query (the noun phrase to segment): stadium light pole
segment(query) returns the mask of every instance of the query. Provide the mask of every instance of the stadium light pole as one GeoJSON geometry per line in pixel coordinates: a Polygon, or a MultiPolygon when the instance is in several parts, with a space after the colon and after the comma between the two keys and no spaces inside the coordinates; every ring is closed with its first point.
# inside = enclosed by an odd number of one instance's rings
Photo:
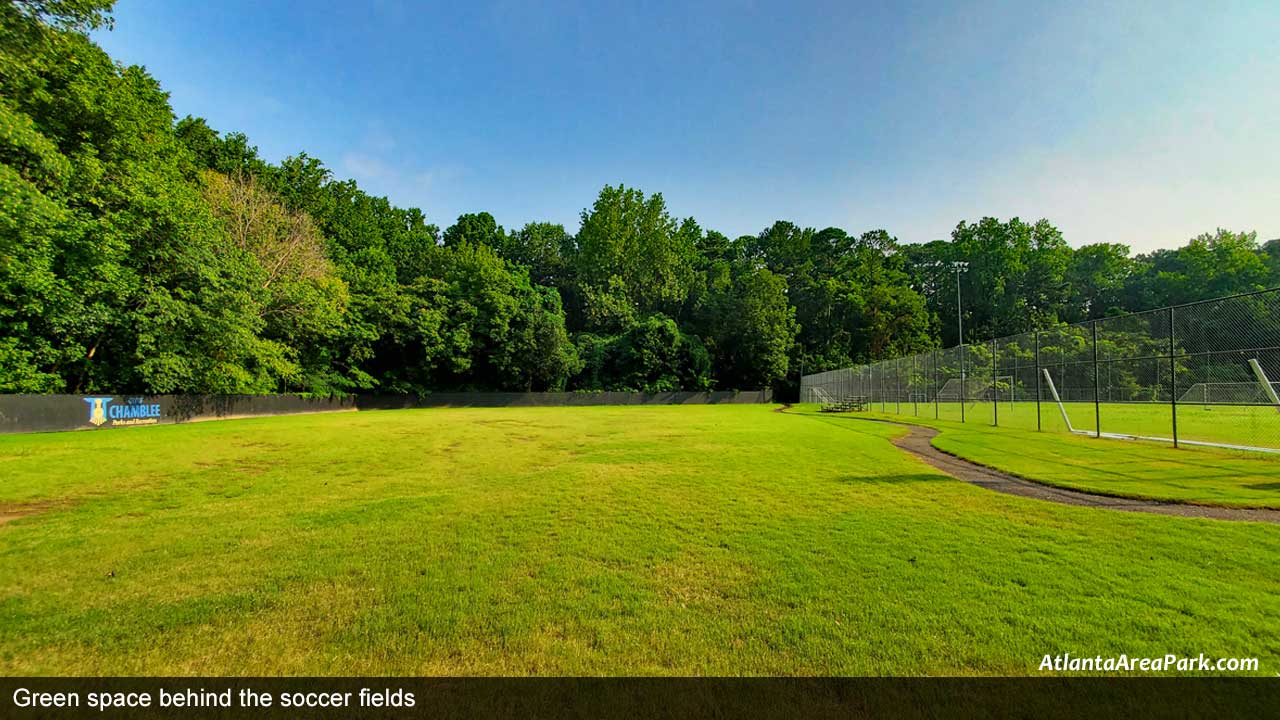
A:
{"type": "MultiPolygon", "coordinates": [[[[926,264],[926,267],[941,268],[948,268],[954,271],[956,282],[958,345],[961,349],[960,353],[961,369],[961,396],[960,400],[961,422],[965,421],[965,374],[963,345],[964,347],[961,283],[960,277],[961,273],[968,272],[969,262],[965,261],[934,261],[926,264]]],[[[935,293],[942,289],[936,288],[935,293]]]]}
{"type": "Polygon", "coordinates": [[[957,302],[957,323],[961,365],[961,395],[960,399],[961,423],[965,422],[966,406],[966,370],[964,366],[964,346],[961,291],[960,276],[962,272],[967,272],[969,263],[964,261],[952,261],[951,266],[955,270],[957,302]]]}
{"type": "Polygon", "coordinates": [[[964,346],[963,329],[961,286],[960,274],[968,271],[969,262],[965,261],[933,261],[925,265],[926,267],[941,268],[948,268],[954,271],[956,282],[957,316],[958,344],[964,346]]]}
{"type": "Polygon", "coordinates": [[[963,329],[962,308],[960,274],[968,270],[969,263],[964,261],[953,261],[951,264],[955,271],[956,281],[957,309],[957,320],[959,344],[964,346],[963,329]]]}

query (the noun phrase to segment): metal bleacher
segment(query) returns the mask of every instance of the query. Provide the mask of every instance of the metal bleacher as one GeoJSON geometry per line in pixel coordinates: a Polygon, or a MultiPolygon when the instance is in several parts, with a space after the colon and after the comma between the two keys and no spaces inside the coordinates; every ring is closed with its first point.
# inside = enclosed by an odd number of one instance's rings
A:
{"type": "Polygon", "coordinates": [[[867,396],[857,395],[855,396],[849,396],[839,400],[827,403],[821,406],[821,412],[835,413],[854,412],[861,412],[866,410],[868,404],[868,400],[867,396]]]}

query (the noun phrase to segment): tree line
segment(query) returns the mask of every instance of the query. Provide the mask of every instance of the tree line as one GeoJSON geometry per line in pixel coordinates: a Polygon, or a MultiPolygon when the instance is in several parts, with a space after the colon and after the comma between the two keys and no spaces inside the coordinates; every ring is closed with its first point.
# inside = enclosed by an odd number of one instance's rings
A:
{"type": "Polygon", "coordinates": [[[275,164],[263,160],[245,135],[217,131],[200,118],[176,118],[161,85],[141,68],[115,63],[86,33],[111,21],[104,0],[6,0],[0,7],[0,392],[273,393],[429,392],[448,390],[676,390],[793,388],[800,374],[957,344],[954,260],[970,264],[959,282],[966,339],[985,338],[1128,311],[1280,285],[1280,241],[1259,244],[1255,233],[1216,231],[1179,248],[1135,256],[1120,243],[1070,247],[1051,223],[989,218],[957,224],[949,240],[904,245],[883,228],[855,234],[837,228],[811,229],[780,220],[756,235],[732,238],[670,213],[661,194],[608,185],[582,213],[577,231],[542,221],[507,230],[486,212],[464,214],[442,230],[417,208],[400,208],[336,176],[319,160],[302,153],[275,164]]]}

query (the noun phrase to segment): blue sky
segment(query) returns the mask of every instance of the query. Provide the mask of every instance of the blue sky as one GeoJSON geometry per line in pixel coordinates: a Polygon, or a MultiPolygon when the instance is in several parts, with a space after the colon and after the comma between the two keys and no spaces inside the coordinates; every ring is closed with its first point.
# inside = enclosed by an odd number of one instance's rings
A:
{"type": "Polygon", "coordinates": [[[489,210],[507,227],[544,219],[576,229],[579,215],[606,182],[662,192],[672,212],[733,236],[757,232],[777,219],[859,232],[881,226],[908,243],[947,237],[957,221],[988,215],[1051,219],[1072,243],[1125,242],[1138,251],[1174,246],[1215,227],[1258,230],[1261,240],[1280,236],[1280,8],[1276,3],[989,3],[525,2],[461,3],[118,0],[115,29],[94,36],[120,62],[145,65],[170,93],[176,114],[204,116],[218,131],[244,131],[269,161],[305,151],[368,190],[423,209],[442,228],[463,212],[489,210]]]}

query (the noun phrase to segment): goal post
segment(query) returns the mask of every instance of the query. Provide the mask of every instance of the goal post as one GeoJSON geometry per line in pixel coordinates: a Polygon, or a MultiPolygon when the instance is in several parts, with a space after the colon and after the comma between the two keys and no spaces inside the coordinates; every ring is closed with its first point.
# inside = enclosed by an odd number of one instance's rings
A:
{"type": "Polygon", "coordinates": [[[1267,396],[1271,404],[1280,412],[1280,396],[1277,392],[1275,385],[1271,383],[1260,364],[1256,358],[1250,358],[1249,364],[1254,373],[1260,387],[1267,396]]]}
{"type": "Polygon", "coordinates": [[[1002,390],[1007,390],[1008,394],[1007,398],[1008,406],[1013,407],[1015,400],[1015,377],[1012,375],[1001,375],[996,377],[993,386],[994,395],[993,402],[1000,402],[1002,390]]]}
{"type": "Polygon", "coordinates": [[[1012,406],[1014,395],[1014,375],[997,376],[994,383],[986,384],[975,384],[973,378],[949,378],[937,392],[937,399],[942,402],[960,402],[962,399],[971,404],[981,402],[998,402],[1007,398],[1008,404],[1012,406]],[[961,397],[968,381],[967,396],[961,397]]]}
{"type": "Polygon", "coordinates": [[[1178,397],[1178,404],[1197,405],[1231,405],[1254,406],[1275,406],[1280,410],[1280,404],[1277,400],[1277,396],[1280,392],[1280,383],[1267,380],[1264,373],[1256,382],[1195,383],[1178,397]]]}
{"type": "Polygon", "coordinates": [[[1269,383],[1270,387],[1262,385],[1259,381],[1245,382],[1196,383],[1191,386],[1178,397],[1178,403],[1192,405],[1269,405],[1274,404],[1270,394],[1280,388],[1280,383],[1269,383]]]}
{"type": "Polygon", "coordinates": [[[962,398],[963,380],[959,378],[949,378],[937,392],[937,400],[944,402],[960,402],[962,398]]]}
{"type": "Polygon", "coordinates": [[[1059,395],[1051,375],[1048,368],[1042,368],[1043,375],[1046,381],[1050,393],[1060,412],[1065,425],[1068,431],[1073,433],[1077,432],[1072,426],[1067,413],[1059,395]]]}

